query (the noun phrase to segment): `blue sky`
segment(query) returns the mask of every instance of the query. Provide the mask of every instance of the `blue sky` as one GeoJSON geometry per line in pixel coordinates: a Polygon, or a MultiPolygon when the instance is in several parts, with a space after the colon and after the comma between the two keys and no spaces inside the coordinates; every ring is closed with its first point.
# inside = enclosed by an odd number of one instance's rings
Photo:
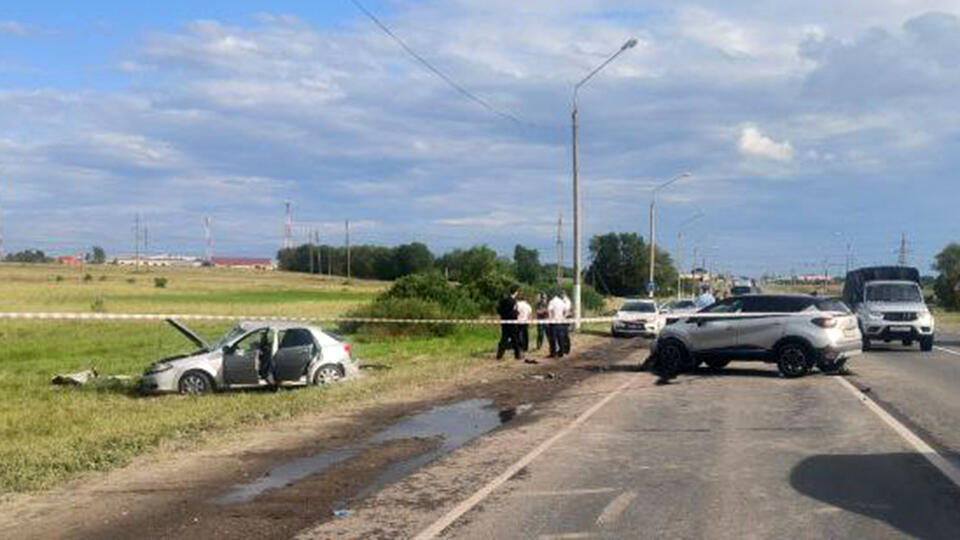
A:
{"type": "Polygon", "coordinates": [[[271,255],[282,242],[283,201],[293,200],[298,240],[317,227],[325,240],[341,242],[343,219],[353,220],[355,241],[388,244],[422,240],[438,251],[484,242],[507,254],[517,242],[540,249],[544,260],[552,260],[556,218],[564,214],[566,245],[570,247],[570,86],[631,36],[640,42],[597,77],[581,95],[581,150],[585,236],[612,230],[646,232],[650,186],[683,170],[693,176],[663,191],[659,241],[675,253],[678,225],[701,210],[705,216],[687,228],[685,260],[694,248],[714,266],[741,273],[818,271],[825,262],[837,273],[845,262],[848,244],[856,264],[893,263],[901,232],[909,235],[912,262],[926,270],[933,255],[947,242],[960,240],[957,170],[960,110],[954,100],[960,73],[960,11],[954,2],[885,0],[745,2],[665,2],[454,0],[367,0],[363,3],[422,55],[497,109],[511,111],[528,123],[519,125],[480,108],[422,69],[346,0],[317,2],[165,2],[162,9],[111,2],[62,3],[34,2],[0,9],[0,201],[6,251],[34,247],[60,254],[102,245],[111,253],[131,252],[133,216],[139,211],[150,230],[151,250],[202,254],[202,216],[212,216],[218,254],[271,255]]]}

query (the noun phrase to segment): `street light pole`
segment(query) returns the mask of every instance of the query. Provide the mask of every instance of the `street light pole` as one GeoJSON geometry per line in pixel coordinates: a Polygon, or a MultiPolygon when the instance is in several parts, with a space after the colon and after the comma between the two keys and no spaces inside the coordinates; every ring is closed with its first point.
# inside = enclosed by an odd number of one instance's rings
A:
{"type": "Polygon", "coordinates": [[[637,43],[636,38],[630,38],[619,49],[574,86],[572,101],[572,110],[571,114],[572,126],[572,161],[573,193],[573,227],[574,239],[573,246],[574,286],[573,290],[574,300],[574,310],[575,328],[579,330],[581,323],[581,242],[580,199],[578,169],[578,105],[577,101],[579,89],[601,70],[609,64],[618,56],[628,49],[633,48],[637,43]]]}
{"type": "Polygon", "coordinates": [[[703,213],[698,210],[696,215],[695,215],[684,222],[678,227],[678,255],[677,300],[680,300],[682,296],[682,279],[684,255],[684,227],[703,217],[703,213]]]}
{"type": "Polygon", "coordinates": [[[650,221],[649,226],[650,236],[649,241],[650,247],[649,264],[648,296],[653,299],[654,295],[655,250],[656,239],[655,232],[655,215],[656,195],[660,190],[681,179],[691,176],[690,172],[684,172],[673,177],[667,181],[654,188],[653,191],[650,206],[649,217],[650,221]]]}

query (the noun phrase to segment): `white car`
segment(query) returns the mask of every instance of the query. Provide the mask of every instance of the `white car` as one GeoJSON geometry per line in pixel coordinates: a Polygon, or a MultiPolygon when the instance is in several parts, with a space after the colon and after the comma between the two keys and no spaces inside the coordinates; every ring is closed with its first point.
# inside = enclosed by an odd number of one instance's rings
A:
{"type": "Polygon", "coordinates": [[[655,372],[667,377],[696,368],[703,362],[713,369],[723,369],[732,360],[774,362],[785,377],[805,376],[814,365],[826,373],[840,370],[848,359],[862,352],[862,339],[855,315],[839,300],[798,295],[747,295],[724,299],[695,313],[668,318],[656,342],[652,344],[651,353],[655,359],[655,372]]]}
{"type": "Polygon", "coordinates": [[[615,315],[615,319],[611,325],[611,334],[615,337],[639,336],[650,339],[655,338],[659,332],[662,325],[657,304],[654,300],[626,300],[615,315]]]}
{"type": "Polygon", "coordinates": [[[139,386],[142,393],[156,393],[178,392],[182,394],[204,394],[219,390],[287,385],[325,384],[356,374],[359,368],[352,357],[352,345],[314,326],[291,322],[261,321],[244,321],[231,330],[215,344],[208,344],[193,332],[175,320],[166,319],[200,349],[192,353],[164,359],[150,365],[143,374],[139,386]]]}
{"type": "Polygon", "coordinates": [[[662,305],[660,309],[661,313],[666,314],[674,314],[691,313],[698,310],[694,299],[682,299],[680,300],[672,300],[662,305]]]}

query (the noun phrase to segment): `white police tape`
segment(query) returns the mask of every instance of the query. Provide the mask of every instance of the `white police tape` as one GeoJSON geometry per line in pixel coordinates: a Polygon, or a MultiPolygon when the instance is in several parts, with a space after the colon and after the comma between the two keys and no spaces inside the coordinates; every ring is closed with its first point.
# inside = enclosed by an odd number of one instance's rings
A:
{"type": "MultiPolygon", "coordinates": [[[[350,317],[297,317],[270,315],[217,315],[195,314],[154,314],[108,313],[58,312],[0,312],[0,319],[60,320],[101,321],[155,321],[168,319],[202,321],[228,321],[245,320],[250,321],[301,322],[366,323],[410,324],[531,324],[573,324],[575,319],[533,319],[528,321],[506,320],[489,318],[473,319],[452,318],[432,319],[350,317]]],[[[579,319],[581,323],[612,322],[616,317],[587,317],[579,319]]]]}
{"type": "MultiPolygon", "coordinates": [[[[358,323],[413,324],[468,324],[487,325],[510,324],[572,324],[576,322],[574,318],[562,319],[532,319],[527,321],[505,320],[490,318],[469,319],[459,318],[424,319],[402,318],[338,317],[296,317],[272,315],[220,315],[198,314],[159,314],[60,312],[0,312],[0,319],[111,321],[155,321],[168,319],[202,321],[229,321],[246,320],[250,321],[358,323]]],[[[814,312],[778,313],[703,313],[657,314],[656,318],[661,320],[694,318],[700,320],[736,319],[794,316],[821,317],[853,316],[849,313],[812,311],[814,312]]],[[[578,320],[582,323],[637,322],[652,321],[653,317],[637,316],[605,316],[601,317],[583,317],[578,320]]]]}

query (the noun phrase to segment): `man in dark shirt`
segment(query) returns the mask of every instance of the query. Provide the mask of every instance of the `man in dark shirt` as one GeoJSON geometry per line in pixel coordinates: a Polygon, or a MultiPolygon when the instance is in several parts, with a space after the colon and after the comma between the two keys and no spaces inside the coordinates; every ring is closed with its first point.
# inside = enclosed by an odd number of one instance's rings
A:
{"type": "MultiPolygon", "coordinates": [[[[496,357],[498,360],[502,359],[505,351],[508,347],[512,348],[516,359],[522,359],[522,352],[519,337],[519,326],[514,323],[501,323],[501,334],[496,357]]],[[[515,287],[510,290],[509,294],[503,297],[500,301],[498,305],[497,311],[502,321],[515,321],[517,318],[517,303],[516,298],[520,290],[515,287]]]]}

